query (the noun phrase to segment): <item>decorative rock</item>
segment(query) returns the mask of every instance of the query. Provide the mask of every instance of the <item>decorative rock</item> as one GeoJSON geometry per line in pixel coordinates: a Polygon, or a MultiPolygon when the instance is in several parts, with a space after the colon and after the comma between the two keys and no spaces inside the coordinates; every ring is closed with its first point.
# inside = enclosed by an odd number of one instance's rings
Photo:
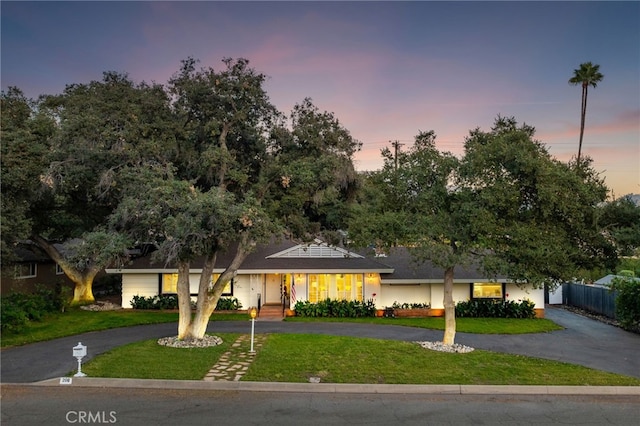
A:
{"type": "Polygon", "coordinates": [[[440,342],[434,342],[424,341],[420,342],[414,342],[418,344],[423,348],[441,352],[454,353],[467,353],[471,352],[475,349],[464,345],[457,344],[449,345],[440,342]]]}
{"type": "Polygon", "coordinates": [[[158,339],[158,344],[163,346],[167,346],[177,348],[202,348],[215,346],[219,345],[223,342],[220,337],[216,336],[205,335],[202,339],[186,340],[180,340],[177,336],[162,338],[158,339]]]}
{"type": "Polygon", "coordinates": [[[119,310],[123,308],[119,305],[114,304],[110,302],[100,301],[99,301],[94,304],[81,306],[82,311],[83,310],[92,311],[98,312],[96,311],[104,311],[119,310]]]}

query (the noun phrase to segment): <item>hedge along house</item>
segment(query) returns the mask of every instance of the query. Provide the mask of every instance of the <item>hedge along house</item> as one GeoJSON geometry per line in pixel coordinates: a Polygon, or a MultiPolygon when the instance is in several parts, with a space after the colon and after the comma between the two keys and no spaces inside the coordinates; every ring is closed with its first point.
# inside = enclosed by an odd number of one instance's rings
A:
{"type": "MultiPolygon", "coordinates": [[[[443,315],[444,272],[427,263],[413,267],[408,251],[399,249],[384,257],[369,257],[338,247],[330,246],[319,240],[309,244],[298,244],[288,240],[284,240],[265,246],[261,246],[247,257],[239,269],[237,275],[225,288],[223,297],[236,297],[244,308],[268,305],[281,307],[292,311],[297,301],[308,301],[313,303],[326,299],[365,301],[372,299],[380,310],[397,302],[430,304],[434,315],[443,315]]],[[[122,274],[122,308],[131,308],[131,302],[134,296],[150,297],[161,294],[177,294],[177,267],[153,262],[148,256],[135,259],[131,264],[119,269],[107,269],[107,273],[122,274]]],[[[543,316],[543,290],[521,289],[505,280],[494,282],[480,277],[475,270],[456,269],[454,300],[460,301],[472,298],[492,298],[505,300],[530,299],[535,303],[539,316],[543,316]]],[[[196,299],[202,261],[192,261],[190,280],[192,298],[196,299]]],[[[231,252],[219,254],[212,282],[231,260],[231,252]]]]}

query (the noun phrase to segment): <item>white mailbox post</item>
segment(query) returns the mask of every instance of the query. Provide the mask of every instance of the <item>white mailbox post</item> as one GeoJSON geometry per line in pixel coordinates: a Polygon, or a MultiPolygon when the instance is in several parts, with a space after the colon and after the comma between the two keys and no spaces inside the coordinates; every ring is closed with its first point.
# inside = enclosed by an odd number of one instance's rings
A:
{"type": "Polygon", "coordinates": [[[83,345],[82,345],[80,341],[77,346],[73,347],[73,356],[77,359],[78,363],[78,372],[73,376],[76,377],[83,377],[87,375],[81,371],[81,367],[82,359],[86,356],[87,352],[87,347],[83,345]]]}

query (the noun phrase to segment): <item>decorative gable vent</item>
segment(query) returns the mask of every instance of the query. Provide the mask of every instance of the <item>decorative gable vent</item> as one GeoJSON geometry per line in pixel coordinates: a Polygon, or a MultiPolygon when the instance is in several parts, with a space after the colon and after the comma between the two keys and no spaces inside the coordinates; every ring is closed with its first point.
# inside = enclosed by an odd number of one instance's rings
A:
{"type": "Polygon", "coordinates": [[[315,242],[307,245],[299,245],[269,256],[266,258],[344,258],[348,257],[355,258],[362,258],[363,256],[353,253],[341,248],[330,246],[319,240],[315,240],[315,242]]]}

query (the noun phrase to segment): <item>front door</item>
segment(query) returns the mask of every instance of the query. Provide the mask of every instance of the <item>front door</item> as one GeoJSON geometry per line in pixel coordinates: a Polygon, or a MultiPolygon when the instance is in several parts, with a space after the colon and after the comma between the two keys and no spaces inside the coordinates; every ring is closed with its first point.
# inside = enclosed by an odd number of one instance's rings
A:
{"type": "Polygon", "coordinates": [[[281,304],[281,274],[267,274],[265,277],[264,300],[264,304],[281,304]]]}

